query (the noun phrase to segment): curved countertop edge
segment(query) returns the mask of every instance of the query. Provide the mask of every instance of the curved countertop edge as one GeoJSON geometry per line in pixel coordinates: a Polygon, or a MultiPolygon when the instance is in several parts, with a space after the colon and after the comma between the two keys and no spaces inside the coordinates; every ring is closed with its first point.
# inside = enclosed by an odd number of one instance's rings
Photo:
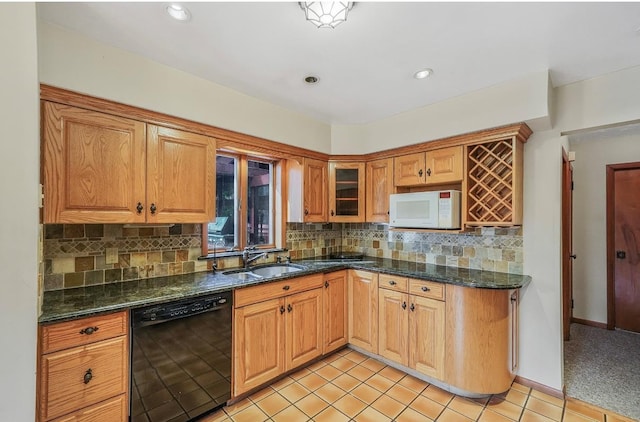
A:
{"type": "Polygon", "coordinates": [[[86,317],[99,314],[164,303],[191,297],[195,297],[275,281],[279,281],[313,274],[326,273],[347,269],[354,269],[439,282],[473,288],[496,289],[517,289],[525,287],[531,282],[531,276],[524,275],[477,270],[379,258],[364,257],[361,261],[339,260],[328,260],[325,256],[294,261],[294,263],[309,267],[304,270],[287,273],[274,277],[245,281],[238,280],[225,275],[221,272],[201,272],[128,281],[44,292],[43,297],[42,312],[38,323],[50,323],[86,317]]]}

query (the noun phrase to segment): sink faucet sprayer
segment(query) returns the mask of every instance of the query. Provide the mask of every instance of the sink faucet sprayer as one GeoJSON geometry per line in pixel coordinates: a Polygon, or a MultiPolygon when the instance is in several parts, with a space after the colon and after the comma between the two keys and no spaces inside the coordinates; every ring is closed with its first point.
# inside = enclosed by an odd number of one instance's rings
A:
{"type": "Polygon", "coordinates": [[[253,256],[250,256],[250,252],[256,250],[256,246],[251,246],[253,247],[245,247],[242,254],[243,266],[245,269],[248,268],[249,264],[254,261],[260,258],[268,256],[268,252],[263,252],[253,256]]]}

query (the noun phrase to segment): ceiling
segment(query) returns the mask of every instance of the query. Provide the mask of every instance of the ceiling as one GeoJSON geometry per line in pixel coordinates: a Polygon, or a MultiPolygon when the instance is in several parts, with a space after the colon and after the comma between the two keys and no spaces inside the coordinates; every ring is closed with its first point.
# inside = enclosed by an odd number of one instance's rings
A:
{"type": "Polygon", "coordinates": [[[191,11],[192,19],[186,23],[173,20],[164,12],[168,3],[38,3],[38,18],[78,32],[105,43],[132,52],[249,95],[299,112],[331,124],[359,124],[373,121],[548,69],[555,87],[640,65],[640,3],[513,3],[357,2],[346,21],[334,29],[318,29],[304,19],[304,14],[296,2],[255,2],[181,3],[191,11]],[[415,71],[427,67],[435,71],[430,78],[419,80],[412,78],[415,71]],[[309,86],[302,79],[308,75],[318,76],[319,83],[309,86]]]}

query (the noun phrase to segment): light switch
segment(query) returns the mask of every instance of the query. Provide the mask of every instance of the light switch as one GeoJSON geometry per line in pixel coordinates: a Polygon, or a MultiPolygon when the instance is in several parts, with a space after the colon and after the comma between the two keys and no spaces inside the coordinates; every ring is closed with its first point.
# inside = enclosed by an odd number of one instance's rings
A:
{"type": "Polygon", "coordinates": [[[106,264],[114,264],[118,262],[118,249],[116,248],[106,248],[106,258],[105,260],[106,264]]]}

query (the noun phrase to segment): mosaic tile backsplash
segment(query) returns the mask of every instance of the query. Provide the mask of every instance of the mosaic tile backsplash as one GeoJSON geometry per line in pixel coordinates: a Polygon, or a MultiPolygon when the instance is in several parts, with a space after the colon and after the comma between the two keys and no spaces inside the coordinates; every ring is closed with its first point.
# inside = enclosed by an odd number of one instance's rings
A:
{"type": "MultiPolygon", "coordinates": [[[[127,228],[121,224],[44,224],[43,255],[43,290],[54,290],[139,279],[211,270],[213,261],[197,260],[201,253],[201,224],[178,224],[168,227],[127,228]],[[106,264],[106,248],[118,248],[117,263],[106,264]]],[[[523,241],[521,228],[479,228],[469,232],[456,234],[392,231],[387,225],[364,223],[325,223],[313,224],[287,223],[286,246],[292,259],[301,259],[341,252],[357,252],[372,256],[458,267],[522,274],[523,255],[522,250],[523,241]]],[[[237,267],[241,265],[240,257],[217,258],[218,269],[237,267]]],[[[272,262],[282,254],[271,254],[259,263],[272,262]]]]}

